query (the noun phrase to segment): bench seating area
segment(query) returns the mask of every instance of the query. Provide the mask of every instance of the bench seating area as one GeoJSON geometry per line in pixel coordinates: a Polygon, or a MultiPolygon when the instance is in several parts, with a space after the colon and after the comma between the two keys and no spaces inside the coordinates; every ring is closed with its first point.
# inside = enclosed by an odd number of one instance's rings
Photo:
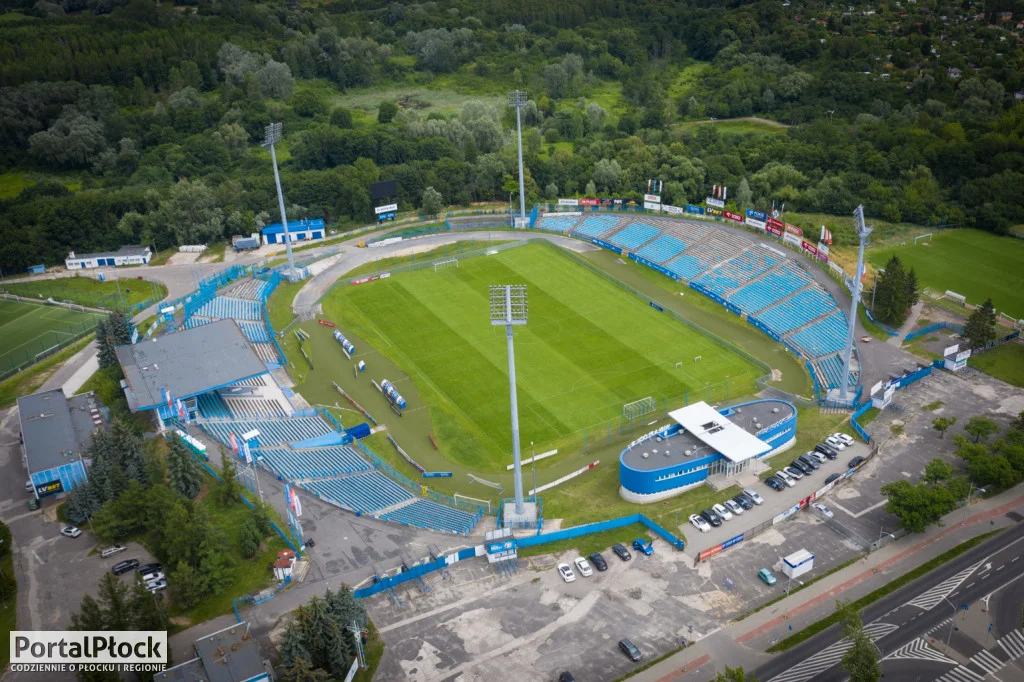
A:
{"type": "Polygon", "coordinates": [[[623,218],[618,216],[598,214],[585,216],[582,221],[574,227],[574,231],[580,235],[589,238],[599,237],[603,234],[613,229],[623,221],[623,218]]]}
{"type": "Polygon", "coordinates": [[[264,290],[268,287],[268,282],[262,280],[250,278],[245,278],[237,281],[233,286],[226,289],[223,294],[228,297],[260,301],[264,290]]]}
{"type": "Polygon", "coordinates": [[[837,310],[832,314],[792,334],[790,338],[793,343],[802,349],[809,357],[817,358],[830,353],[835,353],[841,350],[845,344],[847,331],[846,317],[841,311],[837,310]]]}
{"type": "MultiPolygon", "coordinates": [[[[843,367],[843,358],[839,355],[833,355],[819,359],[816,363],[824,378],[824,382],[828,388],[835,388],[840,386],[842,381],[843,367]]],[[[857,372],[851,368],[849,386],[856,386],[857,382],[857,372]]]]}
{"type": "Polygon", "coordinates": [[[755,313],[778,302],[804,287],[810,282],[809,277],[797,272],[785,261],[780,267],[775,268],[759,279],[732,293],[727,298],[730,302],[749,313],[755,313]]]}
{"type": "Polygon", "coordinates": [[[257,321],[262,319],[260,305],[258,301],[217,296],[195,311],[194,315],[216,319],[252,320],[257,321]]]}
{"type": "Polygon", "coordinates": [[[722,239],[717,233],[709,239],[687,249],[677,258],[665,264],[666,269],[688,280],[694,280],[700,275],[718,263],[732,256],[739,250],[731,240],[722,239]]]}
{"type": "Polygon", "coordinates": [[[291,412],[283,407],[280,402],[274,399],[258,397],[231,397],[225,396],[224,399],[236,419],[244,420],[265,418],[271,416],[276,418],[288,416],[291,412]]]}
{"type": "Polygon", "coordinates": [[[237,420],[201,422],[200,426],[213,437],[226,444],[230,443],[229,434],[234,433],[237,437],[254,429],[260,432],[258,443],[264,447],[285,444],[329,434],[333,429],[319,417],[296,417],[277,420],[237,420]]]}
{"type": "Polygon", "coordinates": [[[371,514],[413,498],[413,495],[388,477],[376,471],[341,478],[313,481],[302,484],[303,487],[321,497],[353,511],[371,514]]]}
{"type": "Polygon", "coordinates": [[[686,244],[682,241],[675,237],[667,234],[663,234],[652,241],[636,252],[637,255],[653,262],[661,264],[679,255],[686,248],[686,244]]]}
{"type": "Polygon", "coordinates": [[[468,534],[476,523],[474,515],[427,500],[418,500],[380,516],[381,519],[431,529],[463,534],[468,534]]]}
{"type": "Polygon", "coordinates": [[[233,419],[234,417],[230,409],[217,393],[213,392],[197,395],[197,406],[201,417],[208,419],[233,419]]]}
{"type": "Polygon", "coordinates": [[[571,230],[581,218],[580,216],[563,216],[555,214],[549,214],[537,220],[535,227],[542,230],[556,232],[564,234],[571,230]]]}
{"type": "Polygon", "coordinates": [[[660,229],[641,222],[634,222],[608,238],[608,241],[622,248],[627,251],[632,251],[638,248],[660,234],[660,229]]]}
{"type": "Polygon", "coordinates": [[[835,308],[835,302],[815,283],[809,288],[778,304],[761,311],[756,316],[758,320],[780,335],[785,334],[806,324],[835,308]]]}
{"type": "Polygon", "coordinates": [[[372,470],[372,466],[353,448],[345,446],[310,449],[300,449],[268,448],[260,449],[258,455],[267,466],[277,474],[289,478],[303,479],[308,478],[324,478],[345,475],[372,470]]]}
{"type": "Polygon", "coordinates": [[[257,322],[237,320],[236,322],[247,339],[252,343],[271,343],[270,335],[268,329],[262,321],[257,322]]]}
{"type": "Polygon", "coordinates": [[[695,283],[703,286],[710,291],[722,295],[759,276],[778,263],[782,258],[768,251],[753,247],[734,257],[698,278],[695,283]]]}

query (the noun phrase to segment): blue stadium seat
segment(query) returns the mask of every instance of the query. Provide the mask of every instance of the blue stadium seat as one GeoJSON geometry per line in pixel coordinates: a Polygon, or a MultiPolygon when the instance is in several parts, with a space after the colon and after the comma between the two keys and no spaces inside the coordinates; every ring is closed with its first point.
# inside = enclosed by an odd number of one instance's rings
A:
{"type": "Polygon", "coordinates": [[[631,251],[638,248],[655,237],[660,234],[661,230],[655,227],[639,222],[634,222],[608,238],[608,241],[623,248],[624,250],[631,251]]]}
{"type": "Polygon", "coordinates": [[[695,280],[696,283],[717,294],[722,295],[759,276],[783,259],[768,251],[760,249],[750,249],[729,260],[695,280]]]}
{"type": "Polygon", "coordinates": [[[197,396],[197,404],[200,416],[209,419],[233,419],[233,415],[230,409],[217,393],[213,392],[209,392],[197,396]]]}
{"type": "Polygon", "coordinates": [[[582,236],[590,238],[597,237],[614,228],[622,219],[618,216],[595,214],[586,217],[575,227],[573,231],[582,236]]]}
{"type": "Polygon", "coordinates": [[[234,433],[236,437],[254,429],[260,431],[259,443],[261,447],[266,447],[304,440],[331,433],[333,429],[321,417],[294,417],[277,420],[236,420],[201,422],[200,426],[214,438],[226,444],[230,443],[229,434],[234,433]]]}
{"type": "Polygon", "coordinates": [[[219,319],[251,320],[257,321],[262,318],[260,305],[259,301],[217,296],[194,312],[194,315],[219,319]]]}
{"type": "Polygon", "coordinates": [[[826,292],[816,285],[798,293],[791,298],[757,313],[756,319],[780,335],[785,334],[806,324],[831,310],[838,310],[834,301],[826,292]]]}
{"type": "Polygon", "coordinates": [[[658,263],[663,263],[677,256],[686,248],[686,244],[677,238],[667,234],[663,234],[636,252],[637,255],[653,262],[658,263]]]}
{"type": "Polygon", "coordinates": [[[760,279],[732,293],[727,299],[732,303],[748,313],[754,313],[776,303],[804,287],[809,281],[806,276],[802,277],[787,267],[781,267],[769,272],[760,279]]]}
{"type": "Polygon", "coordinates": [[[539,219],[534,226],[538,229],[561,233],[566,233],[571,230],[580,219],[580,216],[562,216],[555,214],[548,214],[539,219]]]}
{"type": "Polygon", "coordinates": [[[271,339],[270,334],[266,326],[262,321],[256,322],[237,320],[236,322],[247,339],[253,343],[271,343],[271,339]]]}
{"type": "Polygon", "coordinates": [[[322,478],[345,475],[371,470],[372,466],[355,450],[348,446],[330,447],[311,449],[261,448],[258,455],[263,463],[276,473],[287,478],[322,478]]]}
{"type": "Polygon", "coordinates": [[[845,315],[837,309],[834,313],[794,333],[789,337],[794,344],[800,348],[810,357],[817,358],[830,353],[836,353],[844,347],[847,333],[847,323],[845,315]]]}
{"type": "Polygon", "coordinates": [[[464,534],[470,533],[477,519],[474,515],[427,500],[418,500],[395,510],[382,515],[380,519],[436,530],[464,534]]]}
{"type": "Polygon", "coordinates": [[[393,506],[406,500],[413,499],[413,495],[388,477],[376,471],[342,478],[313,481],[302,484],[305,488],[341,506],[357,512],[372,513],[393,506]]]}

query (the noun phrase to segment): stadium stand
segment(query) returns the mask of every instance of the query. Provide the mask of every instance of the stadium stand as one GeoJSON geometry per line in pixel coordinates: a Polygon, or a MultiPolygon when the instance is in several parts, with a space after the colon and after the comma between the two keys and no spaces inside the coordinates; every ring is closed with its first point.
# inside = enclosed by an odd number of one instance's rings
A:
{"type": "Polygon", "coordinates": [[[468,534],[475,524],[475,517],[471,514],[450,508],[428,500],[418,500],[381,515],[381,519],[438,530],[445,530],[456,533],[468,534]]]}
{"type": "Polygon", "coordinates": [[[259,442],[261,446],[279,445],[324,435],[333,431],[320,417],[294,417],[285,419],[271,420],[233,420],[200,422],[201,428],[213,437],[226,444],[230,444],[229,433],[238,435],[255,429],[260,432],[259,442]]]}
{"type": "Polygon", "coordinates": [[[580,220],[580,216],[562,216],[555,214],[548,214],[537,220],[536,227],[539,229],[561,233],[568,233],[580,220]]]}
{"type": "Polygon", "coordinates": [[[711,234],[709,238],[687,248],[678,258],[665,264],[665,268],[687,280],[692,280],[718,263],[732,257],[738,251],[744,250],[750,243],[743,243],[742,239],[725,232],[711,234]]]}
{"type": "Polygon", "coordinates": [[[622,221],[621,217],[612,215],[594,214],[586,217],[578,224],[574,227],[573,231],[580,235],[588,238],[599,237],[603,234],[612,230],[622,221]]]}
{"type": "Polygon", "coordinates": [[[201,417],[208,419],[233,419],[234,417],[229,407],[224,402],[216,392],[209,392],[197,396],[197,406],[201,417]]]}
{"type": "Polygon", "coordinates": [[[256,322],[236,320],[238,325],[248,340],[253,343],[262,343],[267,344],[271,343],[269,331],[263,322],[256,322]]]}
{"type": "Polygon", "coordinates": [[[779,262],[782,258],[764,250],[755,248],[746,251],[713,268],[700,277],[694,282],[719,295],[723,295],[762,274],[779,262]]]}
{"type": "Polygon", "coordinates": [[[847,331],[846,317],[839,309],[831,314],[789,335],[790,340],[810,357],[817,358],[830,353],[835,353],[841,350],[845,343],[847,331]]]}
{"type": "Polygon", "coordinates": [[[661,231],[657,228],[640,222],[633,222],[620,231],[609,237],[608,241],[619,246],[628,251],[632,251],[638,248],[660,234],[661,231]]]}
{"type": "Polygon", "coordinates": [[[756,319],[777,333],[783,335],[808,323],[835,308],[835,302],[815,283],[810,288],[800,291],[792,297],[783,300],[779,303],[757,313],[756,319]]]}
{"type": "Polygon", "coordinates": [[[320,496],[350,510],[363,513],[374,513],[413,498],[411,494],[394,481],[379,472],[374,471],[338,479],[317,480],[305,483],[303,487],[320,496]]]}
{"type": "Polygon", "coordinates": [[[257,397],[223,397],[226,403],[236,419],[244,420],[254,418],[270,417],[275,418],[285,417],[290,414],[290,410],[286,410],[276,399],[257,397]]]}
{"type": "Polygon", "coordinates": [[[210,301],[199,308],[194,314],[201,317],[207,317],[217,319],[223,319],[228,318],[238,320],[249,320],[258,321],[262,319],[259,301],[226,297],[218,295],[210,301]]]}
{"type": "Polygon", "coordinates": [[[667,234],[663,234],[647,244],[635,254],[653,262],[659,263],[663,263],[677,256],[686,248],[686,244],[682,241],[675,237],[667,234]]]}
{"type": "Polygon", "coordinates": [[[254,343],[253,347],[260,359],[266,363],[273,365],[277,365],[281,362],[274,346],[269,343],[254,343]]]}
{"type": "Polygon", "coordinates": [[[373,467],[352,448],[346,446],[312,449],[284,449],[278,448],[260,449],[256,456],[275,473],[288,478],[302,479],[334,477],[372,470],[373,467]]]}
{"type": "Polygon", "coordinates": [[[651,224],[662,229],[667,234],[676,236],[686,243],[691,244],[703,238],[710,233],[713,229],[710,225],[697,222],[681,220],[674,220],[663,218],[652,218],[650,221],[651,224]]]}
{"type": "Polygon", "coordinates": [[[725,298],[748,313],[755,313],[780,301],[806,286],[810,281],[808,277],[802,273],[795,272],[788,262],[784,262],[778,267],[773,269],[741,288],[733,292],[725,298]]]}
{"type": "Polygon", "coordinates": [[[235,283],[225,289],[222,295],[228,297],[260,301],[262,297],[263,292],[269,284],[267,281],[250,278],[245,278],[235,282],[235,283]]]}
{"type": "MultiPolygon", "coordinates": [[[[840,386],[842,381],[843,367],[843,359],[838,355],[833,355],[819,359],[816,363],[824,377],[824,383],[830,388],[834,388],[840,386]]],[[[850,381],[852,386],[857,384],[857,372],[851,371],[850,381]]]]}

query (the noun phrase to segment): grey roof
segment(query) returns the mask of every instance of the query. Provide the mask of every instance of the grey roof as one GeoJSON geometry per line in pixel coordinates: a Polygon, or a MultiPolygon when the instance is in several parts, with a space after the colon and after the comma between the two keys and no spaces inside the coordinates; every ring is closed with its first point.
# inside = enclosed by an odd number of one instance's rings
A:
{"type": "Polygon", "coordinates": [[[115,349],[127,383],[139,410],[153,409],[164,403],[160,387],[164,388],[176,399],[188,398],[250,378],[267,373],[268,369],[256,354],[234,320],[224,319],[197,327],[119,347],[115,349]]]}
{"type": "Polygon", "coordinates": [[[117,252],[103,252],[84,254],[75,254],[73,257],[69,254],[68,258],[74,260],[100,258],[111,258],[121,256],[125,257],[132,256],[143,256],[148,252],[152,253],[148,246],[132,245],[121,246],[117,252]]]}
{"type": "Polygon", "coordinates": [[[260,657],[257,642],[249,633],[248,624],[243,622],[195,640],[196,658],[176,666],[154,676],[154,680],[170,680],[176,682],[195,682],[200,679],[209,682],[242,682],[247,680],[258,679],[267,672],[260,657]]]}
{"type": "Polygon", "coordinates": [[[97,398],[92,393],[66,398],[60,388],[18,398],[19,417],[25,452],[30,474],[45,471],[74,461],[85,452],[93,431],[104,426],[106,421],[97,398]]]}

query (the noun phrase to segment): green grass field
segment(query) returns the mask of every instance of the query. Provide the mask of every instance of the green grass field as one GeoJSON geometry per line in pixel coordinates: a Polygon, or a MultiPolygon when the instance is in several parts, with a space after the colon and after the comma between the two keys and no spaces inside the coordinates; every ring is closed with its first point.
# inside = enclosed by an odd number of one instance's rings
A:
{"type": "Polygon", "coordinates": [[[39,304],[0,300],[0,376],[5,376],[35,363],[36,355],[59,345],[64,345],[75,338],[92,332],[102,314],[90,312],[83,313],[70,311],[65,308],[39,304]]]}
{"type": "Polygon", "coordinates": [[[166,296],[167,290],[162,284],[133,278],[124,278],[119,281],[110,279],[101,282],[93,277],[77,276],[22,282],[7,282],[0,286],[0,290],[23,297],[44,300],[50,298],[60,302],[69,301],[80,305],[111,310],[123,309],[153,299],[159,300],[166,296]]]}
{"type": "Polygon", "coordinates": [[[912,241],[907,241],[907,245],[868,251],[870,262],[876,267],[882,267],[892,255],[898,255],[905,265],[914,267],[922,286],[941,292],[951,290],[967,297],[968,302],[976,305],[991,297],[996,308],[1019,319],[1024,317],[1024,255],[1024,240],[976,230],[958,229],[935,234],[930,245],[922,241],[915,246],[912,241]]]}
{"type": "Polygon", "coordinates": [[[1017,342],[1009,342],[979,355],[971,357],[968,361],[969,365],[991,376],[1018,387],[1024,387],[1024,344],[1017,342]]]}
{"type": "MultiPolygon", "coordinates": [[[[511,443],[504,330],[490,325],[488,317],[488,285],[501,282],[527,284],[530,298],[530,323],[516,331],[519,416],[523,443],[552,444],[589,426],[618,426],[623,404],[652,395],[662,405],[701,399],[708,385],[723,385],[728,376],[732,396],[753,392],[758,368],[587,270],[572,263],[547,246],[533,245],[460,262],[459,268],[436,273],[430,268],[359,286],[337,288],[323,303],[325,315],[391,358],[408,378],[389,376],[403,392],[416,386],[430,409],[438,438],[450,459],[465,465],[502,469],[511,443]]],[[[367,357],[371,377],[385,378],[367,357]]]]}

